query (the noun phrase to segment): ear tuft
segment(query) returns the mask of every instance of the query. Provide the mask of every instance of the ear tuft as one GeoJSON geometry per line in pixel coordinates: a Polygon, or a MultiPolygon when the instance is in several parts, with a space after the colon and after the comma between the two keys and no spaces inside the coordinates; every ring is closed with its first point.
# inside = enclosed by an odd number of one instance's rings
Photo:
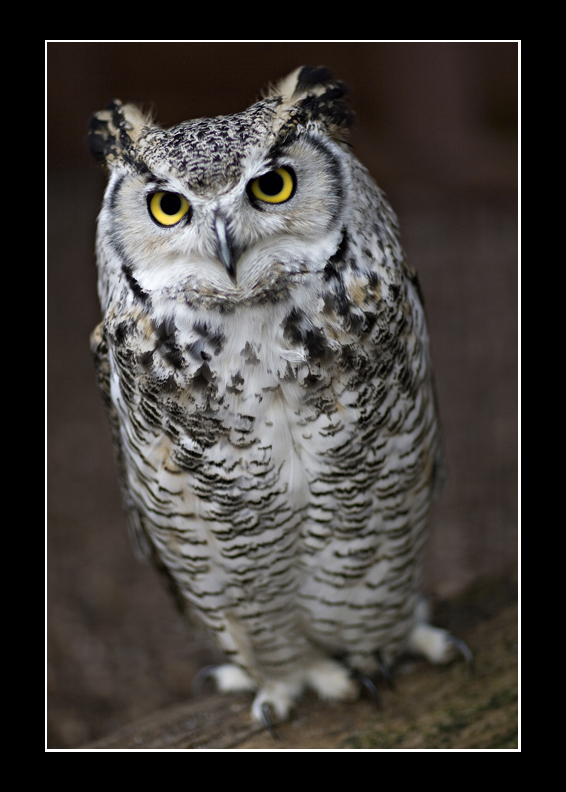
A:
{"type": "Polygon", "coordinates": [[[333,81],[333,76],[331,70],[325,67],[318,67],[316,68],[305,66],[297,70],[297,83],[295,91],[295,95],[308,92],[308,90],[317,86],[323,86],[328,83],[333,81]]]}
{"type": "Polygon", "coordinates": [[[270,92],[270,96],[280,98],[281,103],[276,112],[282,122],[280,131],[286,135],[291,134],[292,130],[311,124],[320,125],[333,137],[342,141],[355,116],[346,98],[349,90],[346,84],[333,78],[332,72],[327,67],[315,67],[303,66],[295,70],[277,84],[270,92]]]}
{"type": "Polygon", "coordinates": [[[109,165],[118,160],[123,160],[134,164],[136,160],[136,145],[143,130],[151,124],[151,118],[143,113],[139,108],[131,104],[124,105],[118,100],[114,100],[103,110],[95,114],[91,119],[89,127],[88,144],[92,154],[97,160],[105,162],[109,165]]]}

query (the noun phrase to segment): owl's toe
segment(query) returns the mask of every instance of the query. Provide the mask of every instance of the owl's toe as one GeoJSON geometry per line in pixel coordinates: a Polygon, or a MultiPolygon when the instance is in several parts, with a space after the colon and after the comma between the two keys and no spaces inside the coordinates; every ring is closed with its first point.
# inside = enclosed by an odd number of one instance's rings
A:
{"type": "Polygon", "coordinates": [[[270,733],[273,738],[277,740],[281,739],[275,729],[272,721],[269,706],[265,700],[261,705],[260,709],[261,711],[261,719],[265,727],[270,733]]]}
{"type": "Polygon", "coordinates": [[[252,705],[252,716],[254,720],[267,726],[266,716],[265,711],[273,713],[276,721],[283,721],[287,719],[291,710],[294,706],[302,691],[302,686],[299,681],[292,680],[288,681],[277,681],[267,683],[257,694],[252,705]]]}
{"type": "Polygon", "coordinates": [[[473,671],[474,663],[474,659],[473,654],[467,644],[463,640],[456,637],[448,633],[448,639],[453,645],[457,653],[459,652],[473,671]]]}
{"type": "Polygon", "coordinates": [[[224,692],[239,692],[256,691],[259,687],[246,672],[238,666],[227,663],[217,666],[211,666],[204,669],[207,677],[214,680],[219,691],[224,692]]]}
{"type": "Polygon", "coordinates": [[[352,670],[352,678],[364,688],[365,688],[375,706],[379,708],[381,703],[378,690],[372,679],[368,676],[357,670],[352,670]]]}
{"type": "Polygon", "coordinates": [[[351,671],[333,659],[321,659],[311,666],[305,674],[305,681],[318,695],[322,700],[337,701],[353,701],[359,697],[359,687],[352,678],[351,671]]]}

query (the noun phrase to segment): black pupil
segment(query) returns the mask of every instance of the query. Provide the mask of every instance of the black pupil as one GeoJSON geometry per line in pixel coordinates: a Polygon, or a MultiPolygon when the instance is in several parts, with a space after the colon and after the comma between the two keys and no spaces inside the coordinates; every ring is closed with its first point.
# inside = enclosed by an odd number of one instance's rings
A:
{"type": "Polygon", "coordinates": [[[180,211],[181,207],[181,200],[179,196],[175,194],[168,193],[162,196],[160,203],[161,210],[168,215],[175,215],[180,211]]]}
{"type": "Polygon", "coordinates": [[[272,171],[264,175],[259,178],[259,188],[265,195],[274,196],[282,191],[284,184],[282,176],[274,171],[272,171]]]}

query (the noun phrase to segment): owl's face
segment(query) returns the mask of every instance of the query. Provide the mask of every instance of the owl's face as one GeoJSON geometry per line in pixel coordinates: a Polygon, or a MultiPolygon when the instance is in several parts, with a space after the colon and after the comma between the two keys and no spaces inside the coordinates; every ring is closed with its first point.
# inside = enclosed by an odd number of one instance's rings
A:
{"type": "MultiPolygon", "coordinates": [[[[115,103],[95,117],[92,136],[96,153],[102,153],[112,171],[99,224],[99,244],[109,244],[120,251],[119,258],[144,294],[176,297],[183,292],[198,291],[243,301],[272,288],[279,280],[297,278],[322,268],[336,250],[341,239],[349,186],[346,154],[331,122],[308,119],[304,90],[295,96],[301,70],[297,70],[292,96],[279,94],[261,101],[245,112],[229,116],[185,122],[165,131],[149,124],[136,108],[115,103]]],[[[109,265],[113,257],[103,256],[109,265]]]]}

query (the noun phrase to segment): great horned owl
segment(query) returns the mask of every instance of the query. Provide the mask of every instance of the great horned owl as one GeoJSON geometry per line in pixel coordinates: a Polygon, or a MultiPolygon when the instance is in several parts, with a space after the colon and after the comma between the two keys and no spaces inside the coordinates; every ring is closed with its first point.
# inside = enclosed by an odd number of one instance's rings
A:
{"type": "Polygon", "coordinates": [[[254,690],[253,718],[285,717],[305,686],[327,699],[351,699],[359,692],[355,674],[370,676],[406,649],[422,653],[434,663],[449,660],[455,647],[448,633],[428,625],[419,606],[419,580],[429,507],[442,465],[425,316],[416,277],[404,260],[395,217],[385,198],[344,140],[352,115],[345,98],[346,87],[323,68],[299,67],[243,113],[184,122],[165,131],[134,107],[115,101],[91,119],[90,146],[109,168],[109,180],[98,224],[97,251],[103,320],[93,333],[92,346],[113,432],[125,504],[135,545],[166,574],[179,602],[198,615],[214,635],[228,662],[212,671],[220,690],[254,690]]]}

